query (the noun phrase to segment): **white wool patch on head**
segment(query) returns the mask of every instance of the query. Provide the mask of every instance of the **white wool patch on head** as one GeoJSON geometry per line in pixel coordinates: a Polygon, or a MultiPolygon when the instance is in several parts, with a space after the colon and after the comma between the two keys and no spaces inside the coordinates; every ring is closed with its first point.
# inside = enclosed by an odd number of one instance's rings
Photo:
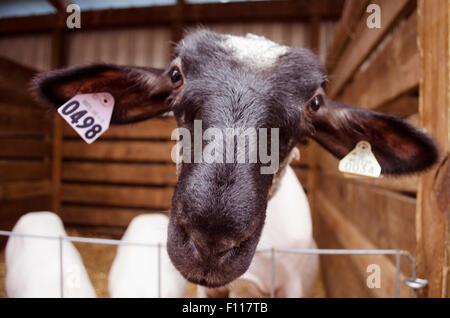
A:
{"type": "Polygon", "coordinates": [[[241,36],[226,35],[226,38],[223,44],[227,49],[231,49],[235,58],[255,68],[265,68],[273,66],[276,61],[277,61],[278,57],[288,52],[288,47],[279,44],[267,39],[264,37],[248,33],[245,37],[241,36]]]}

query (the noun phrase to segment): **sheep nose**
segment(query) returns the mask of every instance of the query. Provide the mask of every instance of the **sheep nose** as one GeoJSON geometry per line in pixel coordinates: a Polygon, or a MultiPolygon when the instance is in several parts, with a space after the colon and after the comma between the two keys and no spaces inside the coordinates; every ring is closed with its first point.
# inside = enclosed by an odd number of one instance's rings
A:
{"type": "Polygon", "coordinates": [[[211,249],[200,244],[193,240],[192,239],[193,245],[194,243],[195,248],[201,259],[205,261],[209,259],[211,254],[211,249]]]}
{"type": "Polygon", "coordinates": [[[205,244],[197,242],[194,240],[192,240],[193,243],[197,252],[203,261],[206,261],[211,260],[211,257],[219,257],[224,255],[230,250],[233,248],[233,244],[224,244],[219,242],[217,243],[205,244]]]}

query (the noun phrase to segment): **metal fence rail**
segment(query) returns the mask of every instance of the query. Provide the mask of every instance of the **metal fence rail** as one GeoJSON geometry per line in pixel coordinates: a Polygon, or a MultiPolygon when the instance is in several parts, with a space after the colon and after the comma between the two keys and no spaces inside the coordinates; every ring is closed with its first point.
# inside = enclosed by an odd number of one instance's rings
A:
{"type": "MultiPolygon", "coordinates": [[[[404,280],[403,283],[407,286],[413,289],[414,298],[417,298],[417,290],[426,286],[428,282],[423,279],[417,278],[416,264],[413,256],[408,251],[391,249],[364,250],[360,249],[356,250],[338,249],[281,249],[272,248],[268,249],[257,249],[257,253],[271,253],[271,285],[270,296],[272,299],[275,295],[275,264],[276,254],[332,255],[395,255],[396,259],[395,263],[396,267],[396,285],[395,296],[397,299],[400,295],[400,287],[401,283],[400,279],[401,269],[401,256],[406,256],[411,263],[412,277],[404,280]]],[[[64,271],[63,264],[63,242],[66,241],[82,243],[124,246],[150,247],[158,249],[158,297],[161,297],[161,249],[163,245],[159,243],[154,244],[150,243],[146,243],[130,242],[121,240],[111,239],[93,238],[70,236],[51,236],[20,233],[0,230],[0,236],[12,236],[51,240],[55,240],[59,241],[60,289],[60,295],[64,298],[64,282],[63,275],[64,271]]]]}

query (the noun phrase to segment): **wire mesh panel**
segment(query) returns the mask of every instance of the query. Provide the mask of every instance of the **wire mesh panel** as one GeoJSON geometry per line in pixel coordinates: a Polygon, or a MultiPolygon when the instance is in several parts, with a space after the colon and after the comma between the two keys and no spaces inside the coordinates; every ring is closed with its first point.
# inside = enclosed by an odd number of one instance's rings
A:
{"type": "MultiPolygon", "coordinates": [[[[410,263],[412,276],[404,280],[403,284],[412,289],[414,297],[417,297],[417,289],[423,288],[427,285],[427,281],[417,277],[416,268],[416,264],[413,256],[407,251],[390,249],[368,250],[318,249],[288,249],[271,248],[267,249],[257,249],[256,253],[270,253],[270,283],[270,298],[275,297],[276,274],[275,265],[278,256],[285,254],[310,255],[384,255],[391,255],[395,256],[395,266],[396,270],[395,281],[395,296],[397,299],[400,295],[401,277],[401,256],[406,257],[410,263]]],[[[63,276],[64,270],[64,264],[63,260],[64,250],[64,242],[95,244],[121,246],[132,246],[152,248],[157,249],[157,262],[158,278],[157,282],[158,290],[158,297],[161,297],[161,287],[163,283],[161,277],[161,251],[164,245],[160,243],[139,243],[113,239],[80,237],[76,236],[50,236],[11,232],[9,231],[0,231],[0,236],[10,236],[24,237],[39,240],[55,240],[59,242],[59,271],[60,297],[64,298],[64,280],[63,276]]]]}

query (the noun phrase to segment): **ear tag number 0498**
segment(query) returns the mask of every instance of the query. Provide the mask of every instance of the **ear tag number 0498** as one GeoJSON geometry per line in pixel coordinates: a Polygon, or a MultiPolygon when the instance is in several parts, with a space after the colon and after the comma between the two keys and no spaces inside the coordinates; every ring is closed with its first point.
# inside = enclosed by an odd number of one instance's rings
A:
{"type": "Polygon", "coordinates": [[[342,159],[339,163],[339,171],[352,174],[359,175],[376,178],[379,178],[381,173],[381,167],[372,152],[370,143],[366,141],[360,141],[353,150],[342,159]]]}
{"type": "Polygon", "coordinates": [[[110,93],[104,92],[103,93],[83,94],[77,95],[58,108],[58,112],[71,127],[89,144],[93,142],[109,128],[111,118],[114,106],[114,98],[110,93]]]}

